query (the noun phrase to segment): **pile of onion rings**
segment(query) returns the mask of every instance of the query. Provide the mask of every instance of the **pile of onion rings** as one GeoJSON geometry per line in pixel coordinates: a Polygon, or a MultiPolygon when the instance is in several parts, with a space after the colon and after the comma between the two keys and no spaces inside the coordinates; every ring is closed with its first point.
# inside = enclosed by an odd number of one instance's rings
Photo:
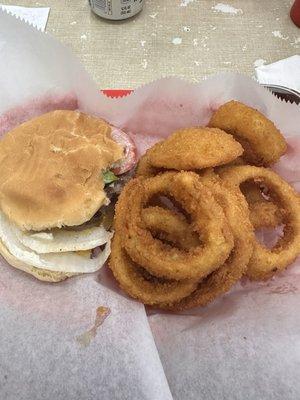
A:
{"type": "Polygon", "coordinates": [[[109,266],[124,292],[146,304],[168,310],[183,310],[205,305],[227,292],[244,275],[253,280],[264,280],[283,270],[294,261],[300,252],[300,198],[292,187],[268,167],[284,154],[287,147],[283,136],[270,120],[257,111],[243,104],[233,101],[222,106],[213,115],[208,127],[190,128],[179,130],[152,147],[141,157],[134,178],[124,188],[117,203],[114,224],[115,232],[109,266]],[[284,224],[283,235],[270,250],[255,237],[255,230],[263,228],[275,228],[284,224]]]}

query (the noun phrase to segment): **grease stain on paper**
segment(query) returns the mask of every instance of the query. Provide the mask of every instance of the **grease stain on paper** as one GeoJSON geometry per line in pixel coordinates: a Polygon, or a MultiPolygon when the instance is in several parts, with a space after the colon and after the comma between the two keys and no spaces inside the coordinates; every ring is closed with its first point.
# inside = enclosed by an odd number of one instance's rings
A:
{"type": "Polygon", "coordinates": [[[93,327],[86,332],[77,337],[76,338],[77,342],[84,348],[90,345],[91,342],[95,337],[97,333],[98,328],[102,325],[108,316],[110,315],[111,311],[108,307],[101,306],[97,308],[96,313],[95,321],[93,327]]]}
{"type": "Polygon", "coordinates": [[[175,45],[180,45],[182,42],[182,38],[178,37],[174,37],[176,38],[173,38],[172,43],[175,45]]]}
{"type": "Polygon", "coordinates": [[[242,14],[244,14],[243,13],[242,9],[239,9],[227,4],[221,3],[219,3],[212,7],[212,10],[215,12],[220,12],[233,15],[242,14]]]}
{"type": "Polygon", "coordinates": [[[267,292],[270,293],[279,294],[296,293],[298,292],[298,288],[292,284],[288,283],[287,283],[282,284],[282,285],[270,288],[271,289],[267,292]]]}
{"type": "Polygon", "coordinates": [[[240,283],[242,288],[243,288],[243,293],[247,294],[248,293],[261,289],[267,294],[276,294],[280,295],[285,294],[290,294],[299,293],[300,288],[294,285],[294,283],[288,282],[288,281],[280,283],[274,277],[269,281],[265,282],[265,281],[254,283],[249,282],[247,279],[242,279],[240,283]]]}

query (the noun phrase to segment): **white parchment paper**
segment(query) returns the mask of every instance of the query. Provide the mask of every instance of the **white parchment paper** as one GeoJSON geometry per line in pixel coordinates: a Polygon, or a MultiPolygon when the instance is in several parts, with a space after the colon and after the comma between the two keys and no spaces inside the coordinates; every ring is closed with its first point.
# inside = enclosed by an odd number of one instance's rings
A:
{"type": "MultiPolygon", "coordinates": [[[[256,284],[241,282],[227,295],[207,307],[176,315],[151,311],[147,315],[143,306],[122,294],[108,271],[104,269],[96,274],[74,278],[58,284],[46,284],[10,267],[1,258],[0,265],[0,397],[8,400],[63,399],[128,399],[132,400],[205,399],[278,399],[295,400],[300,398],[299,368],[300,364],[300,274],[298,261],[286,272],[268,282],[256,284]],[[111,313],[100,327],[96,327],[89,343],[82,341],[82,335],[93,327],[98,306],[110,307],[111,313]]],[[[212,111],[225,101],[234,98],[259,109],[272,119],[287,137],[290,145],[288,153],[276,168],[296,186],[300,181],[300,110],[297,106],[281,102],[250,79],[234,74],[224,74],[195,85],[173,78],[158,81],[137,90],[131,96],[120,99],[109,99],[102,95],[70,51],[50,37],[0,11],[0,134],[4,134],[14,126],[31,117],[53,109],[70,108],[97,114],[132,134],[141,153],[149,145],[178,127],[206,124],[212,111]]]]}
{"type": "Polygon", "coordinates": [[[1,8],[13,15],[28,23],[38,29],[44,31],[46,27],[50,10],[50,7],[25,7],[8,5],[0,4],[0,8],[1,8]]]}

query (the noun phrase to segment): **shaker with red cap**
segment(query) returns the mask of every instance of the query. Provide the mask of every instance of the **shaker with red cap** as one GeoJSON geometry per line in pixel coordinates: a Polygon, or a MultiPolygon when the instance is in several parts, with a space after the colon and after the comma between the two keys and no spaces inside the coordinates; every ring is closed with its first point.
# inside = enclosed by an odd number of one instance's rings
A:
{"type": "Polygon", "coordinates": [[[292,20],[295,24],[296,26],[300,27],[300,0],[295,0],[295,1],[291,9],[290,15],[292,20]]]}

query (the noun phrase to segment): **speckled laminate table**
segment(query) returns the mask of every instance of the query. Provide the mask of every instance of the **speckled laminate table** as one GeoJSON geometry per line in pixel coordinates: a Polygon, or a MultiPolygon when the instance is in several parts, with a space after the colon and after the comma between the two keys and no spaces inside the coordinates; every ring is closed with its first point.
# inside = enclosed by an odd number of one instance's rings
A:
{"type": "Polygon", "coordinates": [[[133,88],[163,76],[176,75],[196,82],[203,77],[221,71],[238,71],[250,75],[254,73],[255,65],[272,62],[296,54],[300,54],[300,29],[293,25],[289,17],[289,11],[293,0],[223,0],[222,2],[206,0],[147,0],[143,11],[132,19],[120,22],[108,22],[90,12],[87,0],[40,0],[39,2],[28,0],[21,1],[9,0],[2,2],[11,5],[36,6],[47,6],[52,7],[46,31],[72,48],[84,65],[101,88],[133,88]]]}

